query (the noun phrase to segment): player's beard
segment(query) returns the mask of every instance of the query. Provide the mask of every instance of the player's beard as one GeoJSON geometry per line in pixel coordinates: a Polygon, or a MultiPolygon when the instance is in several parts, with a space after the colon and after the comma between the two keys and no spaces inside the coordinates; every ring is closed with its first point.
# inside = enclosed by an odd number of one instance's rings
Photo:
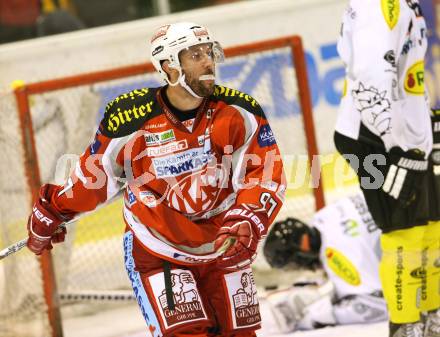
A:
{"type": "Polygon", "coordinates": [[[215,81],[214,80],[215,76],[214,73],[210,72],[205,74],[194,77],[186,75],[185,77],[187,83],[194,92],[196,94],[201,97],[208,97],[213,94],[214,90],[215,81]]]}

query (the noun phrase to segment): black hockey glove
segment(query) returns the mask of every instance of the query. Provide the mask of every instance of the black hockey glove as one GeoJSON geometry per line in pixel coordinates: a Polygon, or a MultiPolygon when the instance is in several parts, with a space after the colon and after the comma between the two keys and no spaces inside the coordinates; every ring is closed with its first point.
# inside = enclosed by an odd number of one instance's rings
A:
{"type": "Polygon", "coordinates": [[[397,200],[403,207],[409,207],[416,199],[420,189],[422,188],[422,182],[427,171],[428,167],[428,162],[424,157],[424,153],[418,150],[411,150],[404,152],[400,147],[393,147],[389,153],[389,164],[382,189],[393,198],[397,200]]]}
{"type": "Polygon", "coordinates": [[[437,166],[440,165],[440,109],[438,110],[432,110],[433,112],[433,116],[431,116],[431,120],[433,132],[433,149],[431,154],[431,158],[433,162],[433,164],[437,166]]]}

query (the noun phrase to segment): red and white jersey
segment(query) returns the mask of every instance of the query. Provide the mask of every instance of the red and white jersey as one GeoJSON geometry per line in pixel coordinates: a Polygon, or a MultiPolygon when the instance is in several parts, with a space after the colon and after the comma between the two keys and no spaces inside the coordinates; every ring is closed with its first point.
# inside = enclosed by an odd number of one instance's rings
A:
{"type": "Polygon", "coordinates": [[[421,149],[428,157],[432,147],[432,136],[429,103],[424,77],[424,59],[427,47],[426,26],[418,0],[351,0],[344,14],[338,46],[338,51],[346,67],[346,81],[335,130],[349,138],[358,139],[361,122],[371,132],[381,138],[387,151],[396,145],[405,151],[412,149],[421,149]]]}
{"type": "Polygon", "coordinates": [[[261,108],[254,98],[240,91],[216,85],[214,94],[203,101],[190,128],[179,120],[164,103],[161,94],[162,88],[144,88],[121,95],[108,104],[94,141],[81,157],[73,174],[64,188],[60,186],[60,191],[52,202],[60,212],[83,212],[92,210],[115,195],[126,181],[127,185],[124,194],[124,217],[127,224],[145,249],[154,254],[178,263],[189,264],[210,262],[218,256],[212,247],[215,236],[222,223],[223,213],[232,206],[245,203],[265,206],[271,223],[282,206],[286,185],[280,155],[273,133],[261,108]]]}
{"type": "Polygon", "coordinates": [[[355,294],[369,294],[381,290],[381,285],[378,272],[381,253],[380,244],[380,237],[381,233],[374,221],[369,211],[362,193],[341,199],[317,212],[313,217],[312,225],[318,229],[321,234],[321,240],[320,259],[329,278],[335,286],[335,290],[338,298],[355,294]]]}

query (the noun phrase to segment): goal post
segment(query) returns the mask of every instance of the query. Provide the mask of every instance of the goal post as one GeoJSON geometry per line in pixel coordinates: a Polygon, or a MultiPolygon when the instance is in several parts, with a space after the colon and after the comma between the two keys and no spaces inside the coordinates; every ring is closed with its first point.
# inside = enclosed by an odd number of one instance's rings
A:
{"type": "MultiPolygon", "coordinates": [[[[13,127],[0,142],[0,150],[8,149],[6,153],[14,155],[13,167],[0,194],[0,242],[2,246],[7,246],[26,234],[26,218],[30,210],[30,202],[37,196],[40,185],[47,182],[62,182],[59,171],[69,171],[59,164],[69,162],[68,153],[75,157],[90,145],[106,103],[123,92],[142,87],[157,86],[162,84],[151,63],[142,63],[102,71],[77,74],[68,77],[21,85],[11,94],[0,97],[0,109],[13,127]],[[4,206],[9,197],[17,203],[28,203],[19,210],[4,206]],[[20,141],[13,137],[20,133],[20,141]]],[[[122,205],[120,199],[78,222],[73,230],[68,229],[67,242],[54,248],[53,255],[45,253],[38,268],[30,252],[23,253],[0,266],[0,300],[6,304],[0,311],[0,335],[15,336],[17,327],[25,330],[30,321],[46,320],[37,331],[52,330],[51,336],[57,337],[62,336],[60,309],[66,315],[74,314],[76,309],[58,307],[58,294],[80,291],[94,292],[131,289],[124,270],[121,243],[124,228],[121,213],[122,205]],[[14,283],[8,282],[11,269],[18,280],[14,283]],[[24,304],[28,307],[25,315],[20,311],[24,304]],[[34,278],[41,280],[30,284],[30,280],[34,278]]],[[[288,215],[308,220],[314,212],[324,206],[324,200],[307,72],[306,60],[301,39],[298,35],[225,48],[226,61],[218,66],[218,83],[250,94],[258,101],[267,115],[281,150],[289,183],[286,204],[279,216],[284,217],[288,215]]],[[[47,336],[39,331],[32,336],[47,336]]]]}

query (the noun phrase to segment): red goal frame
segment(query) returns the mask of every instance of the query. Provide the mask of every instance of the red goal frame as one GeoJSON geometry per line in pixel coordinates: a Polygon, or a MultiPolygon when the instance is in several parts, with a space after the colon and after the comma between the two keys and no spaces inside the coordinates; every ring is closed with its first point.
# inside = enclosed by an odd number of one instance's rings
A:
{"type": "MultiPolygon", "coordinates": [[[[87,73],[56,79],[27,84],[15,89],[14,92],[18,108],[22,142],[24,153],[24,163],[28,187],[31,193],[32,200],[37,198],[41,184],[38,160],[30,111],[29,96],[46,92],[111,80],[142,74],[155,71],[151,62],[144,63],[101,71],[87,73]]],[[[225,49],[225,57],[237,56],[274,49],[287,47],[291,49],[292,60],[295,70],[295,74],[299,95],[299,103],[301,108],[305,130],[306,140],[312,180],[317,187],[313,189],[316,210],[322,208],[325,204],[318,158],[318,151],[313,118],[311,98],[304,51],[301,37],[296,35],[237,46],[225,49]]],[[[41,257],[40,262],[43,278],[44,295],[48,310],[48,317],[52,332],[51,337],[63,337],[60,309],[51,252],[46,250],[41,257]]]]}

